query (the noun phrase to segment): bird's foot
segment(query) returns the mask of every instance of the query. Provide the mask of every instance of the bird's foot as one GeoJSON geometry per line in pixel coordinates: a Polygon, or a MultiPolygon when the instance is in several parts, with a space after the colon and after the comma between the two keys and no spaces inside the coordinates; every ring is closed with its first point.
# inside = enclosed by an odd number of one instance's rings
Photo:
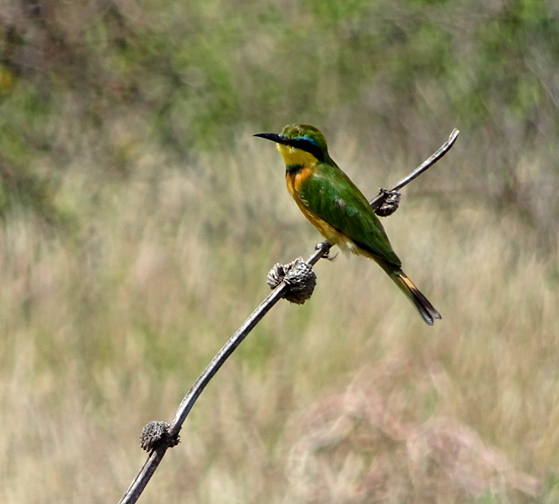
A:
{"type": "Polygon", "coordinates": [[[330,261],[334,260],[337,256],[338,255],[337,253],[333,256],[331,258],[330,253],[332,246],[332,244],[327,241],[325,241],[316,245],[315,248],[316,250],[320,250],[324,251],[322,257],[330,261]]]}

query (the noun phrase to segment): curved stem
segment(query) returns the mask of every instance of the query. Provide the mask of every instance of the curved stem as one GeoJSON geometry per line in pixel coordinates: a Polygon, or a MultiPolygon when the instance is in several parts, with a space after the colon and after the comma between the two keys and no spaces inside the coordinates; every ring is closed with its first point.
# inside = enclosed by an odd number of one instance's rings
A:
{"type": "MultiPolygon", "coordinates": [[[[233,352],[266,314],[286,293],[288,286],[283,282],[275,288],[247,319],[216,355],[193,385],[182,401],[177,411],[169,432],[171,438],[177,436],[194,404],[209,382],[233,352]]],[[[152,452],[118,504],[131,504],[136,502],[155,471],[159,465],[168,447],[164,446],[152,452]]],[[[454,129],[448,140],[431,156],[410,174],[392,187],[389,191],[397,191],[416,178],[443,157],[453,145],[460,131],[454,129]]],[[[329,242],[325,241],[317,245],[316,251],[311,255],[307,261],[311,266],[317,263],[321,258],[325,257],[332,246],[329,242]]],[[[374,209],[382,204],[385,193],[381,192],[369,202],[374,209]]]]}

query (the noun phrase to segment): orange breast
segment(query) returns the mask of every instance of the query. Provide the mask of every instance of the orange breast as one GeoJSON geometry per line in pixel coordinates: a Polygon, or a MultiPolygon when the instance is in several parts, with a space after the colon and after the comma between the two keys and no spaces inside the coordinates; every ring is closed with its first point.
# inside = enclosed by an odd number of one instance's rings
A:
{"type": "Polygon", "coordinates": [[[340,232],[323,219],[311,211],[300,199],[298,193],[302,185],[307,178],[312,175],[312,168],[306,167],[294,174],[289,172],[286,175],[286,184],[288,190],[304,215],[319,231],[331,244],[339,246],[345,252],[350,251],[355,254],[362,254],[363,252],[356,246],[352,240],[340,232]]]}
{"type": "Polygon", "coordinates": [[[296,201],[299,199],[297,195],[306,179],[311,176],[313,171],[311,167],[305,167],[295,173],[291,172],[286,172],[286,182],[287,188],[289,192],[296,201]]]}

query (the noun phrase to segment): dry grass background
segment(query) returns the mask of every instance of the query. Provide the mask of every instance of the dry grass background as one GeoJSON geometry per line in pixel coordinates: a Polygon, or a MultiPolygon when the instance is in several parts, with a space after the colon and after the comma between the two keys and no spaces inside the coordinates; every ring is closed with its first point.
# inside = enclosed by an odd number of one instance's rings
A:
{"type": "Polygon", "coordinates": [[[303,307],[280,302],[233,355],[197,402],[182,431],[182,443],[169,452],[140,501],[158,503],[526,503],[551,504],[559,501],[559,262],[557,236],[559,176],[558,66],[559,15],[553,1],[367,0],[248,1],[86,0],[81,2],[6,0],[0,3],[0,335],[0,503],[117,502],[145,459],[137,438],[148,420],[171,420],[179,401],[215,353],[268,293],[265,276],[272,265],[310,254],[319,236],[297,209],[284,187],[282,161],[270,143],[252,137],[253,132],[278,131],[286,122],[311,122],[326,132],[333,156],[369,197],[399,179],[433,152],[455,126],[463,133],[446,158],[406,189],[400,211],[383,222],[408,274],[441,312],[444,320],[429,329],[375,263],[354,257],[319,262],[316,293],[303,307]]]}
{"type": "MultiPolygon", "coordinates": [[[[372,261],[342,257],[317,264],[318,285],[311,300],[301,307],[282,302],[262,322],[211,383],[186,422],[180,445],[170,451],[140,501],[185,503],[308,502],[441,502],[555,502],[559,446],[559,372],[558,255],[536,253],[536,232],[513,213],[496,213],[485,203],[427,198],[412,186],[398,213],[383,222],[408,273],[440,310],[444,320],[430,329],[372,261]]],[[[10,214],[0,232],[0,318],[4,340],[0,350],[0,400],[2,410],[0,501],[7,504],[27,502],[116,502],[145,459],[137,439],[147,421],[171,419],[182,396],[222,344],[268,292],[266,273],[273,264],[309,254],[320,237],[301,215],[284,188],[282,163],[274,149],[245,131],[231,151],[198,156],[185,172],[156,150],[143,156],[130,183],[93,184],[94,160],[80,159],[84,169],[65,172],[58,203],[89,224],[77,234],[54,231],[27,212],[10,214]]],[[[371,196],[410,170],[398,152],[390,173],[359,153],[348,137],[332,131],[332,155],[371,196]]],[[[463,147],[456,147],[416,188],[441,180],[450,187],[456,170],[467,169],[463,147]]],[[[417,153],[418,162],[443,141],[445,132],[417,153]]]]}

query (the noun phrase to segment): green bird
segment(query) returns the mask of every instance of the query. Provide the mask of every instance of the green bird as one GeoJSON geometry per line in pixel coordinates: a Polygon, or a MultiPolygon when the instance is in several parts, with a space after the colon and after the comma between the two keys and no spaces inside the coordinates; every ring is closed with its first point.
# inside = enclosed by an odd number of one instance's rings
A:
{"type": "Polygon", "coordinates": [[[281,134],[269,133],[262,133],[254,135],[275,142],[286,164],[286,182],[288,190],[305,216],[332,245],[337,245],[343,250],[368,257],[376,261],[379,265],[413,303],[427,324],[433,325],[435,319],[441,319],[441,315],[405,274],[402,270],[400,260],[393,250],[382,225],[366,198],[358,188],[330,157],[324,135],[314,126],[303,124],[293,124],[285,127],[281,134]]]}

